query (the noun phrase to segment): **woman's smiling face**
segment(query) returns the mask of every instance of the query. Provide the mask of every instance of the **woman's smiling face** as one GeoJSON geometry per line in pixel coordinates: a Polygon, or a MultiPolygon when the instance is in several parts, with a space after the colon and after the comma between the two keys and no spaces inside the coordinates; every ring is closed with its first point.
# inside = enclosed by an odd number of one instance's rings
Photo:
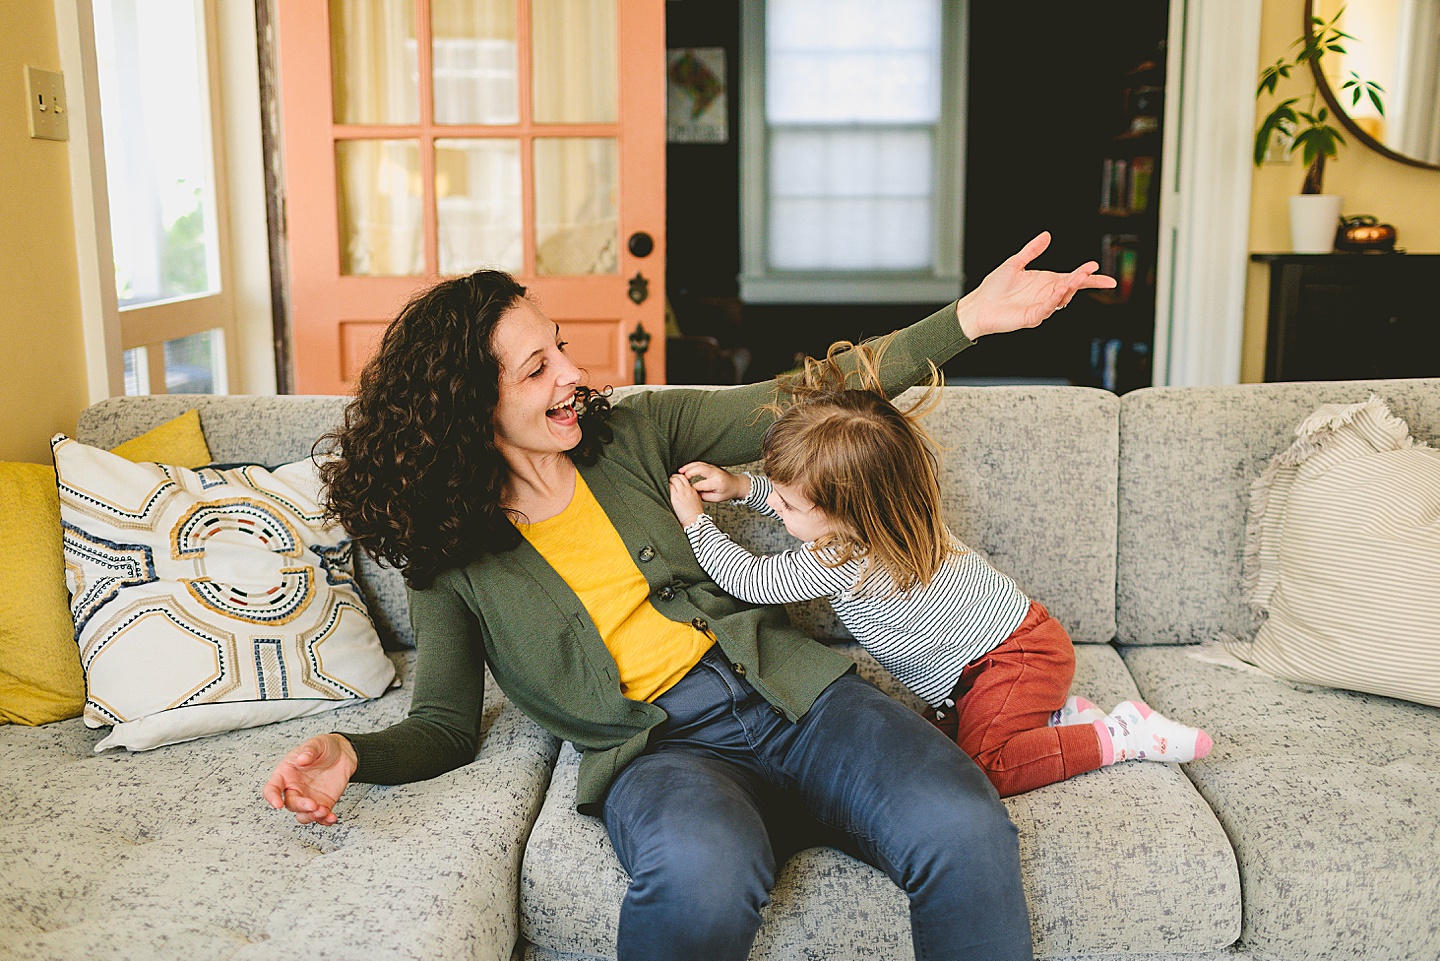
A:
{"type": "Polygon", "coordinates": [[[581,382],[582,372],[567,358],[557,325],[526,300],[521,300],[501,317],[494,329],[492,349],[500,364],[497,402],[493,417],[496,445],[508,462],[523,454],[550,454],[570,451],[582,441],[575,403],[575,388],[581,382]]]}

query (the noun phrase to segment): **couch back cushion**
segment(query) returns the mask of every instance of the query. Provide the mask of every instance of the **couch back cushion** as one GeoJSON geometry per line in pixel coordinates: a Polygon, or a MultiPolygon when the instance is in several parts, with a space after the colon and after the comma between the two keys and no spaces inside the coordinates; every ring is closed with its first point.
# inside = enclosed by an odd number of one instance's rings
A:
{"type": "Polygon", "coordinates": [[[1357,404],[1375,392],[1410,426],[1416,441],[1434,443],[1440,438],[1440,378],[1424,379],[1255,384],[1218,387],[1146,388],[1121,397],[1120,417],[1117,636],[1121,644],[1197,644],[1222,631],[1239,634],[1254,628],[1255,618],[1242,596],[1244,534],[1252,484],[1272,458],[1294,442],[1296,426],[1322,403],[1357,404]]]}
{"type": "MultiPolygon", "coordinates": [[[[309,457],[317,438],[340,422],[348,397],[332,396],[235,396],[159,395],[107,399],[81,412],[76,439],[93,446],[111,447],[145,432],[192,408],[199,410],[202,430],[215,464],[257,464],[272,467],[309,457]]],[[[356,577],[382,640],[389,646],[414,646],[403,579],[397,570],[382,567],[361,552],[356,556],[356,577]]]]}
{"type": "MultiPolygon", "coordinates": [[[[1029,596],[1042,603],[1064,624],[1076,642],[1107,642],[1114,636],[1115,502],[1119,400],[1111,393],[1087,388],[1036,386],[944,387],[941,402],[922,422],[940,446],[941,484],[947,521],[956,536],[1014,578],[1029,596]]],[[[720,527],[751,550],[767,553],[798,546],[779,523],[742,508],[719,504],[712,510],[720,527]]],[[[850,638],[827,603],[790,605],[791,621],[814,636],[831,639],[850,638]]],[[[900,397],[902,408],[920,398],[918,389],[900,397]]],[[[634,387],[617,389],[617,399],[633,392],[634,387]]]]}
{"type": "MultiPolygon", "coordinates": [[[[1076,642],[1107,642],[1115,635],[1116,489],[1119,400],[1107,392],[1085,388],[1033,386],[945,387],[941,403],[923,421],[941,447],[941,481],[948,523],[959,538],[982,553],[1064,623],[1076,642]]],[[[82,412],[76,439],[97,446],[112,446],[193,408],[198,408],[206,440],[217,463],[257,463],[272,466],[308,457],[316,439],[340,421],[347,397],[305,397],[188,396],[114,397],[82,412]]],[[[356,572],[383,640],[413,647],[402,577],[361,555],[356,572]]],[[[717,512],[723,526],[754,550],[772,551],[796,545],[777,522],[723,504],[717,512]]],[[[849,637],[826,604],[793,607],[792,619],[817,637],[849,637]]],[[[902,396],[902,406],[919,396],[914,393],[902,396]]],[[[636,389],[620,388],[617,399],[636,389]]]]}

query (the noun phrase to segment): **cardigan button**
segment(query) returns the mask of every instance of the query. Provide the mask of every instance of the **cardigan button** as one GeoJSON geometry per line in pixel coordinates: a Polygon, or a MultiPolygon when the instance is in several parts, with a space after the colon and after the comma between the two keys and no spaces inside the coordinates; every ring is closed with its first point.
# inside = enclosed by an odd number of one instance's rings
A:
{"type": "Polygon", "coordinates": [[[655,556],[655,550],[649,545],[642,547],[638,553],[638,559],[642,562],[650,562],[655,556]]]}
{"type": "Polygon", "coordinates": [[[676,593],[674,589],[669,586],[665,586],[658,591],[656,595],[659,600],[664,601],[669,601],[673,599],[676,593]]]}
{"type": "Polygon", "coordinates": [[[731,666],[733,673],[738,677],[744,678],[746,674],[746,668],[742,663],[734,662],[731,666]]]}
{"type": "Polygon", "coordinates": [[[783,709],[777,706],[772,705],[771,708],[772,713],[778,718],[784,718],[784,713],[783,709]]]}
{"type": "Polygon", "coordinates": [[[703,632],[708,630],[709,626],[707,621],[703,618],[698,616],[692,619],[691,624],[697,631],[703,632]]]}

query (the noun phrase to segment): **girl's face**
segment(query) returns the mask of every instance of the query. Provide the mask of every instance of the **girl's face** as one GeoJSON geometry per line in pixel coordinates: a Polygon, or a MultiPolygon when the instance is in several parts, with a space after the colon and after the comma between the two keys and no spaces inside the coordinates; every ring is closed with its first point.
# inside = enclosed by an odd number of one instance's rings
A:
{"type": "Polygon", "coordinates": [[[576,386],[581,382],[581,373],[564,352],[565,343],[560,339],[559,328],[528,301],[521,301],[501,316],[493,332],[493,350],[500,364],[497,404],[493,416],[496,445],[507,462],[526,454],[553,454],[571,450],[581,442],[581,431],[574,406],[576,386]]]}
{"type": "Polygon", "coordinates": [[[807,499],[798,487],[772,481],[773,490],[765,503],[781,517],[787,531],[793,536],[806,543],[814,542],[833,531],[833,523],[831,518],[807,499]]]}

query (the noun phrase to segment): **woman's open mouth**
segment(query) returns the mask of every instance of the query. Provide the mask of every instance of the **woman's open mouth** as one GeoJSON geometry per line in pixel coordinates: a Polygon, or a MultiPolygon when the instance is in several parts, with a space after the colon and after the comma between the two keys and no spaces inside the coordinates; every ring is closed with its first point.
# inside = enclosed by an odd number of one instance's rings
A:
{"type": "Polygon", "coordinates": [[[573,394],[561,403],[547,409],[546,414],[547,418],[563,426],[574,424],[578,418],[576,407],[577,396],[573,394]]]}

